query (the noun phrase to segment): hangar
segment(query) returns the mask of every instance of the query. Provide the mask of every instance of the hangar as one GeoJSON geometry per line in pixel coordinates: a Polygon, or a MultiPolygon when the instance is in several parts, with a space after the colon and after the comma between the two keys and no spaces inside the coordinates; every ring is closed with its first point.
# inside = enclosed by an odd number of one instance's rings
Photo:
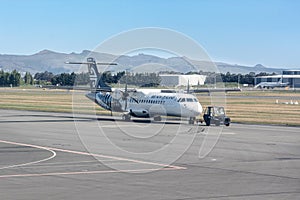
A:
{"type": "Polygon", "coordinates": [[[282,75],[278,75],[264,76],[255,77],[255,85],[256,85],[262,82],[278,82],[282,77],[282,82],[284,83],[288,82],[291,89],[292,88],[300,88],[300,70],[284,70],[282,73],[282,75]]]}
{"type": "Polygon", "coordinates": [[[188,82],[191,86],[204,85],[204,84],[206,77],[207,76],[194,74],[193,75],[189,75],[173,74],[160,74],[161,82],[160,84],[164,86],[176,87],[179,86],[187,86],[188,84],[188,82]]]}

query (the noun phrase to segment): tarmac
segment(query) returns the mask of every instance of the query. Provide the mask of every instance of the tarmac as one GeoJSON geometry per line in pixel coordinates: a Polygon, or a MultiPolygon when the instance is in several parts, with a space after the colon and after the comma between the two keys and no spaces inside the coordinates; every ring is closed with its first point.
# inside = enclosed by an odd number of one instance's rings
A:
{"type": "Polygon", "coordinates": [[[300,199],[300,127],[295,127],[233,124],[229,127],[207,127],[203,125],[188,125],[186,121],[181,121],[152,122],[148,120],[135,120],[131,122],[124,122],[113,117],[58,113],[22,111],[0,110],[0,191],[1,199],[5,200],[66,199],[78,200],[85,199],[155,199],[168,200],[172,199],[181,200],[214,199],[222,200],[233,199],[300,199]]]}

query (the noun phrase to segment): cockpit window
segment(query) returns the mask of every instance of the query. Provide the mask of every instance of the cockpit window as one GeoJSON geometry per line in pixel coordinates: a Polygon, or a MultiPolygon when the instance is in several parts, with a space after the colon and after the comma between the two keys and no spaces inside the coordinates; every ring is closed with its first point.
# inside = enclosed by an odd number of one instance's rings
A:
{"type": "Polygon", "coordinates": [[[193,98],[194,103],[195,102],[197,102],[199,101],[195,98],[193,98]]]}
{"type": "Polygon", "coordinates": [[[180,102],[185,102],[185,98],[181,98],[180,102]]]}
{"type": "Polygon", "coordinates": [[[193,102],[193,99],[191,98],[187,98],[187,102],[193,102]]]}

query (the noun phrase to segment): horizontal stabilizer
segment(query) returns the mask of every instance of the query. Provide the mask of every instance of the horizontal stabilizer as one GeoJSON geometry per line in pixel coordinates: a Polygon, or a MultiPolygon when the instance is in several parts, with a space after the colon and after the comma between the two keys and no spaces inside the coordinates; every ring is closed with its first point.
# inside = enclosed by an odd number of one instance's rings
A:
{"type": "Polygon", "coordinates": [[[67,64],[86,64],[88,67],[89,76],[90,80],[90,90],[93,92],[95,92],[99,90],[102,91],[111,91],[111,87],[106,84],[101,78],[97,68],[97,65],[117,65],[117,63],[97,63],[94,58],[90,58],[92,57],[86,59],[88,60],[85,62],[64,62],[67,64]]]}
{"type": "MultiPolygon", "coordinates": [[[[96,64],[92,62],[65,62],[65,64],[88,64],[86,65],[92,64],[96,64]]],[[[117,65],[117,63],[95,63],[98,65],[117,65]]]]}

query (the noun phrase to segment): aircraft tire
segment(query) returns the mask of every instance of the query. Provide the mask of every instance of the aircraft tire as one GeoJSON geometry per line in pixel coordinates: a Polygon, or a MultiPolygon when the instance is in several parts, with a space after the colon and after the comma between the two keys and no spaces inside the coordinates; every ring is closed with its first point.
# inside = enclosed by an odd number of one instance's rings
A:
{"type": "Polygon", "coordinates": [[[122,119],[125,121],[130,121],[131,120],[131,116],[128,114],[124,114],[123,116],[122,114],[122,119]]]}
{"type": "Polygon", "coordinates": [[[193,117],[192,116],[189,120],[189,124],[194,124],[195,122],[195,118],[193,117]]]}

